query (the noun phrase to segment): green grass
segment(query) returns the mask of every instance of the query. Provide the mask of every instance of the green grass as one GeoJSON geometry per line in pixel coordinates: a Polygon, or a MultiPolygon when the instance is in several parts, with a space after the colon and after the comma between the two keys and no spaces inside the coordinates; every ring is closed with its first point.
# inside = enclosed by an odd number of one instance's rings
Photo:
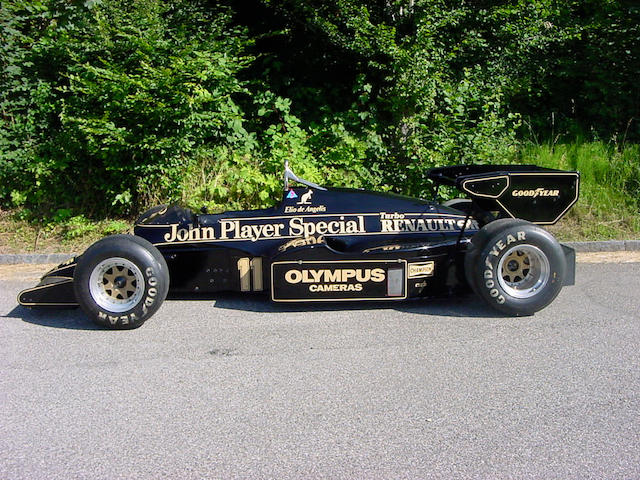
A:
{"type": "MultiPolygon", "coordinates": [[[[575,143],[537,145],[530,143],[522,147],[516,160],[520,163],[529,163],[546,167],[569,170],[578,170],[581,174],[580,200],[558,224],[549,228],[558,239],[566,241],[579,240],[640,239],[640,145],[628,145],[622,148],[600,142],[573,142],[575,143]]],[[[126,232],[132,226],[132,221],[118,219],[90,220],[81,215],[73,216],[69,210],[59,210],[53,217],[46,220],[33,218],[29,212],[17,210],[12,212],[0,211],[0,253],[37,252],[79,252],[98,239],[110,234],[126,232]]],[[[185,176],[185,183],[192,183],[189,191],[199,189],[205,179],[198,175],[185,176]]],[[[230,197],[234,206],[240,202],[240,198],[230,197]]]]}
{"type": "Polygon", "coordinates": [[[550,228],[560,240],[595,240],[640,238],[640,145],[628,145],[622,148],[600,142],[575,142],[565,144],[527,145],[520,151],[519,162],[535,164],[546,167],[579,171],[581,175],[580,200],[558,224],[550,228]]]}
{"type": "Polygon", "coordinates": [[[120,233],[125,233],[131,228],[132,222],[118,219],[90,220],[81,215],[44,222],[23,218],[24,211],[0,211],[0,253],[58,253],[81,252],[92,243],[105,236],[120,233]]]}

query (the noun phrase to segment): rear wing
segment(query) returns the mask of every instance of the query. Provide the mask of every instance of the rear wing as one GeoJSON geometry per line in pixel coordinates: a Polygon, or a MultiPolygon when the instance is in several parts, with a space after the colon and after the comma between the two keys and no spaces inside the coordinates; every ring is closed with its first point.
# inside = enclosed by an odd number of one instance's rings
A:
{"type": "Polygon", "coordinates": [[[529,165],[463,165],[431,169],[426,175],[437,184],[451,185],[466,193],[480,209],[487,211],[499,211],[513,218],[520,218],[538,224],[554,224],[577,202],[579,195],[579,172],[564,171],[529,165]]]}

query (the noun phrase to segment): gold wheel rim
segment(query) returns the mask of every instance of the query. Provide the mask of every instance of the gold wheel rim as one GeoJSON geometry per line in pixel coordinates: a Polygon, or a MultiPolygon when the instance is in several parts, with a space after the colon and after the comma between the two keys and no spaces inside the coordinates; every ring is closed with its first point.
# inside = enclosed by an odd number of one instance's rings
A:
{"type": "Polygon", "coordinates": [[[511,247],[507,250],[500,259],[497,270],[501,273],[498,278],[498,282],[505,293],[512,297],[519,298],[529,298],[539,293],[547,284],[550,278],[551,271],[549,261],[544,252],[534,245],[524,244],[511,247]]]}
{"type": "Polygon", "coordinates": [[[100,262],[93,269],[89,281],[89,290],[92,298],[97,305],[108,312],[119,313],[128,311],[135,307],[141,300],[144,292],[144,280],[140,268],[130,260],[120,257],[111,257],[100,262]]]}

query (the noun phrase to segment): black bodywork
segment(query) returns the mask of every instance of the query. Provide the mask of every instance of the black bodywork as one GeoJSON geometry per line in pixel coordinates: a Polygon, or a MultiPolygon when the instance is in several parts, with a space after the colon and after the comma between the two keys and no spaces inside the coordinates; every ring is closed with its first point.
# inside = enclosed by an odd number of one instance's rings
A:
{"type": "MultiPolygon", "coordinates": [[[[349,189],[296,187],[285,189],[280,204],[268,209],[226,212],[218,214],[199,214],[175,205],[155,207],[142,215],[135,224],[133,233],[150,241],[162,253],[170,269],[170,296],[209,295],[219,291],[266,292],[275,301],[399,300],[411,297],[443,295],[464,284],[464,255],[470,240],[486,222],[498,217],[516,217],[540,224],[553,224],[578,200],[579,174],[528,166],[459,166],[431,170],[429,177],[436,183],[456,186],[470,198],[469,208],[457,209],[429,201],[390,194],[349,189]]],[[[72,306],[76,304],[72,282],[76,258],[44,275],[39,285],[20,293],[19,303],[29,306],[72,306]]],[[[564,284],[572,283],[574,268],[573,252],[566,248],[569,271],[564,284]]]]}

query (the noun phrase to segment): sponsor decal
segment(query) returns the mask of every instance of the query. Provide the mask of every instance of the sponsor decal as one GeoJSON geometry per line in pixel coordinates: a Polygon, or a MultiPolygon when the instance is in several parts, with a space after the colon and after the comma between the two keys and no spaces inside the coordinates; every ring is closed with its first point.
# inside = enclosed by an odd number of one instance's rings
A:
{"type": "Polygon", "coordinates": [[[427,261],[429,262],[414,263],[410,263],[408,267],[409,269],[408,278],[421,278],[425,277],[432,276],[434,271],[434,261],[427,261]]]}
{"type": "Polygon", "coordinates": [[[299,202],[297,202],[297,205],[307,205],[311,203],[311,197],[314,191],[310,189],[302,195],[299,202]]]}
{"type": "Polygon", "coordinates": [[[290,284],[305,283],[343,283],[348,282],[353,279],[357,282],[383,282],[386,277],[384,269],[380,268],[367,269],[342,268],[338,269],[292,269],[287,271],[284,276],[285,280],[290,284]]]}
{"type": "Polygon", "coordinates": [[[206,240],[216,240],[217,236],[213,227],[194,227],[191,223],[185,228],[178,228],[179,224],[174,224],[170,226],[170,231],[164,234],[163,238],[165,242],[182,242],[206,240]]]}
{"type": "Polygon", "coordinates": [[[288,249],[302,246],[319,244],[324,242],[323,236],[314,236],[310,237],[300,238],[295,238],[292,240],[288,241],[284,244],[277,249],[282,252],[288,249]]]}
{"type": "Polygon", "coordinates": [[[363,289],[363,283],[372,282],[378,283],[384,282],[386,278],[386,274],[384,268],[339,268],[335,269],[290,269],[284,275],[284,280],[289,284],[308,284],[308,291],[313,293],[318,292],[361,292],[363,289]]]}
{"type": "MultiPolygon", "coordinates": [[[[384,212],[346,215],[313,215],[327,209],[324,205],[285,206],[285,212],[304,211],[299,215],[255,219],[250,217],[240,218],[219,219],[215,225],[201,226],[173,224],[164,226],[159,243],[185,243],[217,241],[254,241],[284,238],[306,238],[315,236],[334,235],[385,234],[445,232],[480,229],[478,223],[473,219],[466,220],[458,217],[432,216],[419,214],[389,213],[384,212]],[[313,213],[308,216],[303,213],[313,213]]],[[[400,248],[397,246],[387,246],[389,250],[400,248]]]]}
{"type": "Polygon", "coordinates": [[[286,197],[288,199],[292,199],[299,198],[293,189],[290,189],[286,197]]]}
{"type": "Polygon", "coordinates": [[[364,260],[362,261],[313,261],[305,262],[295,261],[273,262],[272,267],[272,299],[279,301],[294,301],[298,300],[321,301],[354,299],[358,300],[396,298],[406,298],[406,261],[380,261],[364,260]],[[390,284],[393,287],[389,293],[390,284]]]}
{"type": "Polygon", "coordinates": [[[519,190],[512,190],[512,196],[517,197],[529,197],[533,198],[542,197],[557,197],[561,194],[559,190],[550,190],[542,188],[535,188],[537,189],[519,190]]]}
{"type": "Polygon", "coordinates": [[[286,213],[322,213],[327,211],[327,207],[324,205],[308,205],[304,206],[285,206],[284,211],[286,213]]]}
{"type": "Polygon", "coordinates": [[[338,220],[327,221],[305,222],[303,218],[297,217],[293,217],[289,223],[289,229],[290,235],[297,236],[311,236],[315,234],[351,234],[366,233],[364,218],[363,216],[357,216],[356,219],[346,220],[344,216],[340,216],[338,220]]]}
{"type": "Polygon", "coordinates": [[[407,218],[405,214],[395,212],[393,213],[380,212],[381,233],[423,232],[460,231],[464,226],[465,229],[479,229],[479,225],[476,220],[468,219],[465,224],[465,219],[449,218],[407,218]]]}
{"type": "Polygon", "coordinates": [[[393,245],[385,245],[366,249],[362,252],[367,253],[368,253],[380,251],[386,251],[384,252],[399,250],[403,247],[400,245],[395,244],[393,245]]]}
{"type": "Polygon", "coordinates": [[[191,224],[183,228],[175,224],[169,226],[171,230],[163,235],[163,239],[166,243],[223,240],[243,240],[254,241],[286,237],[310,237],[316,235],[343,235],[366,233],[364,216],[359,215],[350,217],[341,216],[334,220],[333,219],[306,221],[304,217],[292,217],[281,223],[250,223],[251,219],[246,220],[234,219],[220,219],[217,233],[213,226],[195,227],[191,224]]]}
{"type": "Polygon", "coordinates": [[[522,241],[526,239],[526,234],[523,230],[516,233],[516,237],[510,234],[507,235],[506,240],[506,244],[503,240],[498,240],[490,252],[490,255],[497,257],[499,256],[500,252],[510,244],[518,241],[522,241]]]}

